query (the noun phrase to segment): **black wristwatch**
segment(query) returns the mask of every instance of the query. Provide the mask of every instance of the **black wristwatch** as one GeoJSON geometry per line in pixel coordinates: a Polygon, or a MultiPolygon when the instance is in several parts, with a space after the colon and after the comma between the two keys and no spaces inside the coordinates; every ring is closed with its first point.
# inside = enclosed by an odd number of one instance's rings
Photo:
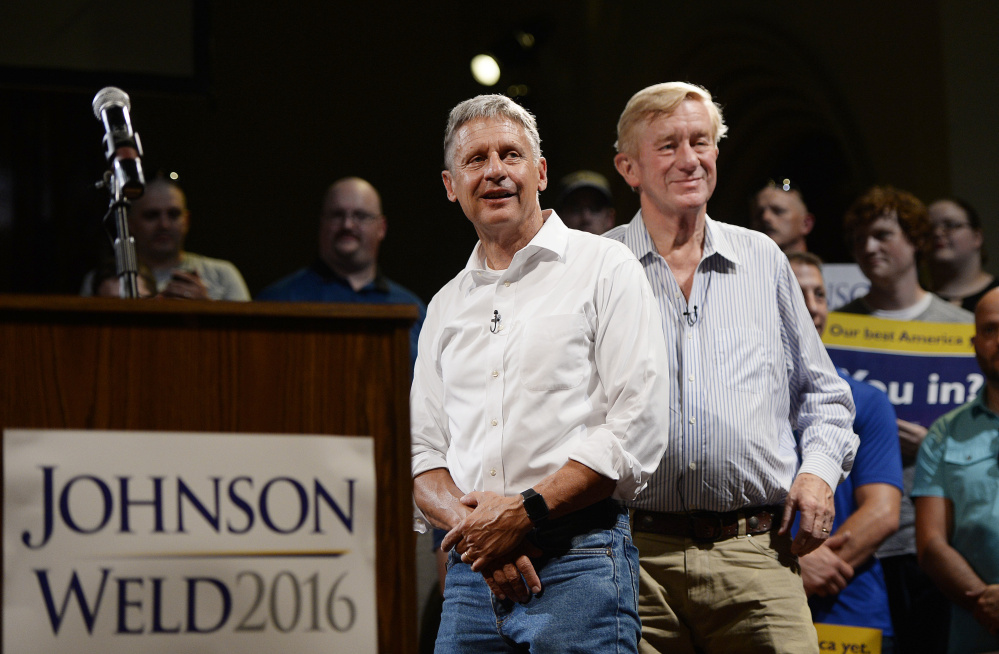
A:
{"type": "Polygon", "coordinates": [[[532,487],[520,493],[523,498],[523,504],[529,518],[533,524],[537,526],[548,518],[549,512],[549,508],[542,495],[536,492],[532,487]]]}

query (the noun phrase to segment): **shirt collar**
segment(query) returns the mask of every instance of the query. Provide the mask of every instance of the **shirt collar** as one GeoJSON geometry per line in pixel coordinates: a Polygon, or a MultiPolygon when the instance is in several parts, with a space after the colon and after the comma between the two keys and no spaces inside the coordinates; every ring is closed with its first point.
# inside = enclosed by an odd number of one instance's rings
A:
{"type": "Polygon", "coordinates": [[[705,221],[706,225],[705,230],[706,233],[704,259],[710,254],[717,254],[733,264],[737,266],[740,262],[735,250],[730,241],[718,222],[706,216],[705,221]]]}
{"type": "Polygon", "coordinates": [[[999,418],[989,407],[987,403],[987,387],[983,385],[975,399],[972,401],[971,414],[987,414],[999,418]]]}
{"type": "MultiPolygon", "coordinates": [[[[702,261],[716,254],[736,265],[740,263],[737,255],[728,238],[717,222],[705,215],[705,239],[702,257],[702,261]]],[[[641,210],[639,210],[626,229],[629,241],[639,245],[639,250],[634,253],[641,262],[647,256],[657,252],[653,241],[644,222],[641,210]]]]}
{"type": "Polygon", "coordinates": [[[459,287],[466,292],[476,286],[493,283],[504,277],[519,276],[528,264],[545,260],[552,260],[564,262],[568,244],[569,230],[553,210],[544,210],[543,215],[544,223],[528,244],[515,253],[508,269],[499,271],[487,269],[481,241],[474,247],[459,280],[459,287]]]}
{"type": "MultiPolygon", "coordinates": [[[[317,258],[311,267],[323,280],[327,282],[340,284],[352,289],[350,282],[345,278],[339,275],[320,258],[317,258]]],[[[373,280],[362,288],[362,290],[374,290],[386,293],[390,291],[387,279],[383,275],[380,268],[376,268],[375,276],[373,280]]]]}
{"type": "Polygon", "coordinates": [[[641,210],[639,210],[634,217],[625,228],[626,242],[636,244],[637,248],[634,253],[640,261],[644,261],[646,257],[657,252],[651,237],[644,222],[641,210]]]}

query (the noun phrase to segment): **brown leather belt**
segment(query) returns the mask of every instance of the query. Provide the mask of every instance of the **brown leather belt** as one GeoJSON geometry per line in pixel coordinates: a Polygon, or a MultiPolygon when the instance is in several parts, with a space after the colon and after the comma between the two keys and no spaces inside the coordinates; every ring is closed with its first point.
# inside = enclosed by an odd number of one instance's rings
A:
{"type": "Polygon", "coordinates": [[[779,528],[783,513],[783,506],[768,506],[766,507],[750,507],[740,510],[721,513],[703,511],[686,513],[666,513],[638,509],[633,512],[632,528],[636,531],[671,536],[684,537],[702,541],[716,541],[740,535],[740,520],[744,520],[746,534],[762,534],[779,528]]]}

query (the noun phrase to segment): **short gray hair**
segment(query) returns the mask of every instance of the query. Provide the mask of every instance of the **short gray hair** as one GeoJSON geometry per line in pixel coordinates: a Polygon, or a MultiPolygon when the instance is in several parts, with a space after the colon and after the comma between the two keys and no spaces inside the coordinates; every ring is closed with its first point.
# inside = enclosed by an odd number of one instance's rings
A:
{"type": "Polygon", "coordinates": [[[536,162],[541,158],[541,141],[535,118],[529,111],[505,95],[497,94],[484,94],[461,102],[451,110],[445,131],[444,144],[445,168],[453,172],[455,144],[455,135],[460,128],[467,123],[480,118],[506,118],[521,125],[529,139],[533,156],[536,162]]]}

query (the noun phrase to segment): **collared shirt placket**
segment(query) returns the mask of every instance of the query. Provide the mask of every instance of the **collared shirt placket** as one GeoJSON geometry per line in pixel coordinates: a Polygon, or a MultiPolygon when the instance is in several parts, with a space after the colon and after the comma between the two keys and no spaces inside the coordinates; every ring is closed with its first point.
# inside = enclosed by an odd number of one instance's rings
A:
{"type": "Polygon", "coordinates": [[[507,351],[512,347],[510,336],[511,328],[515,323],[513,303],[515,284],[512,280],[512,268],[504,272],[493,285],[493,311],[497,312],[500,321],[487,333],[486,361],[487,389],[485,400],[484,430],[486,434],[482,455],[483,489],[503,495],[509,494],[515,489],[507,489],[503,466],[503,455],[505,435],[505,417],[503,411],[503,401],[508,370],[517,352],[507,351]]]}
{"type": "MultiPolygon", "coordinates": [[[[683,497],[693,497],[693,488],[703,488],[705,475],[710,472],[704,465],[708,461],[709,415],[706,411],[704,368],[705,321],[704,314],[708,276],[704,271],[703,258],[694,277],[690,299],[685,301],[681,294],[679,301],[683,307],[679,323],[681,332],[681,396],[684,433],[684,448],[681,463],[681,487],[692,490],[683,497]],[[693,324],[683,316],[682,312],[694,312],[693,324]]],[[[690,508],[685,506],[680,508],[684,510],[690,508]]]]}
{"type": "MultiPolygon", "coordinates": [[[[663,314],[674,316],[678,347],[677,385],[680,396],[676,398],[680,411],[670,437],[671,443],[666,456],[677,479],[683,497],[691,497],[691,489],[699,487],[704,471],[700,466],[706,445],[700,432],[704,429],[703,400],[701,393],[701,323],[700,310],[704,302],[704,275],[700,271],[695,276],[690,299],[685,299],[680,288],[666,262],[658,255],[656,265],[662,267],[658,277],[664,284],[664,300],[670,305],[671,311],[663,314]]],[[[681,511],[689,508],[667,500],[668,510],[681,511]]],[[[668,336],[672,330],[667,327],[665,331],[668,336]]]]}

